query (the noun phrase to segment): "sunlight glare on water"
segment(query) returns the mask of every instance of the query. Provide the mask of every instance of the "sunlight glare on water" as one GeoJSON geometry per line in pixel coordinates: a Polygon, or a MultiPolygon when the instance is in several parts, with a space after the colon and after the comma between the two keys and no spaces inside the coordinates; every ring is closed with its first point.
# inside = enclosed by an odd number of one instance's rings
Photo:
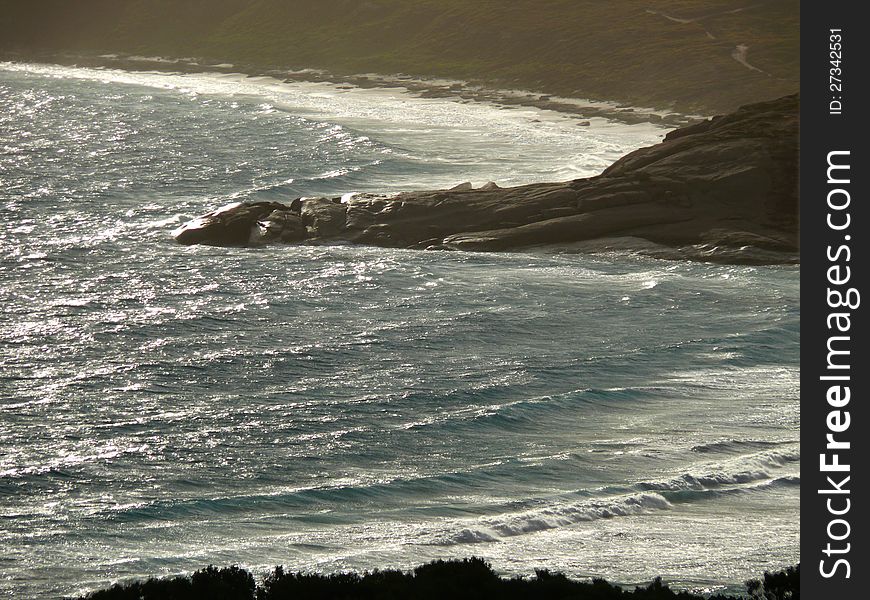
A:
{"type": "Polygon", "coordinates": [[[409,568],[432,558],[484,556],[502,573],[529,574],[541,567],[632,584],[660,575],[679,586],[739,588],[746,578],[797,562],[800,468],[798,394],[799,268],[742,267],[659,261],[627,254],[569,255],[424,252],[345,246],[274,247],[254,250],[177,246],[168,234],[177,224],[228,202],[452,186],[460,182],[515,184],[592,175],[627,151],[656,141],[665,130],[597,121],[582,129],[560,114],[420,98],[385,90],[346,90],[323,84],[289,84],[237,76],[160,74],[4,63],[0,67],[0,350],[0,593],[10,597],[73,595],[125,578],[193,571],[209,564],[241,564],[258,572],[278,564],[305,570],[409,568]]]}

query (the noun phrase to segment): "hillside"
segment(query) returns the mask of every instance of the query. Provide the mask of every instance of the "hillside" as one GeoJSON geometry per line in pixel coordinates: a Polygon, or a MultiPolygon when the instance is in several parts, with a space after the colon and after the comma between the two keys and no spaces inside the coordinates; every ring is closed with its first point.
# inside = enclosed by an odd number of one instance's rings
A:
{"type": "Polygon", "coordinates": [[[799,0],[622,0],[615,2],[583,0],[277,0],[0,0],[0,57],[50,60],[57,53],[117,53],[202,58],[210,61],[234,63],[249,70],[319,68],[342,74],[371,72],[473,80],[493,86],[534,90],[549,94],[600,99],[708,113],[730,111],[740,105],[796,92],[799,85],[799,0]]]}

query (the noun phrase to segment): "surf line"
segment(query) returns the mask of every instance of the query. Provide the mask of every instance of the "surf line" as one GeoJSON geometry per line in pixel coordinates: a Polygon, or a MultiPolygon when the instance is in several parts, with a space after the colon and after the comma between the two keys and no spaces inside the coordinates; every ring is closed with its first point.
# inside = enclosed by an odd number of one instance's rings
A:
{"type": "Polygon", "coordinates": [[[830,232],[842,235],[842,244],[826,246],[828,259],[826,300],[828,311],[826,322],[828,331],[825,373],[819,377],[823,383],[829,384],[825,396],[830,409],[825,418],[827,429],[825,451],[819,455],[819,470],[826,479],[828,486],[818,490],[819,495],[826,496],[825,507],[830,518],[826,526],[827,542],[822,552],[828,558],[819,561],[819,573],[826,579],[832,578],[842,569],[840,576],[849,579],[851,575],[851,565],[848,558],[851,548],[850,537],[853,530],[847,516],[852,507],[850,490],[847,486],[851,479],[851,460],[847,457],[851,450],[848,431],[852,425],[850,411],[845,409],[850,404],[852,379],[851,373],[852,313],[861,305],[860,291],[849,285],[853,273],[849,265],[852,255],[850,228],[852,223],[849,207],[852,199],[847,187],[851,182],[850,151],[830,151],[827,156],[827,184],[831,186],[827,194],[827,224],[830,232]]]}

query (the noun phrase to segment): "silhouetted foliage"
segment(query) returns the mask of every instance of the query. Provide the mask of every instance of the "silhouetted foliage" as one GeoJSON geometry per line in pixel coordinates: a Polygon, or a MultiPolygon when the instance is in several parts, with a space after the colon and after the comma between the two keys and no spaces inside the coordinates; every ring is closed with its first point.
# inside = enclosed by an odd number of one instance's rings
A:
{"type": "Polygon", "coordinates": [[[85,597],[92,600],[250,600],[254,598],[254,594],[257,586],[253,577],[250,573],[236,566],[219,569],[213,566],[195,572],[191,577],[179,577],[163,579],[150,578],[145,582],[137,582],[122,585],[118,584],[108,589],[95,592],[85,597]]]}
{"type": "MultiPolygon", "coordinates": [[[[590,582],[573,581],[561,573],[553,573],[545,569],[536,571],[536,577],[529,579],[518,577],[504,579],[498,576],[483,559],[473,557],[461,560],[435,561],[419,566],[412,572],[388,570],[363,573],[310,574],[287,572],[279,565],[257,586],[252,574],[236,566],[219,569],[211,566],[196,572],[190,577],[178,577],[115,585],[108,589],[92,593],[81,600],[411,600],[497,600],[532,600],[540,598],[566,600],[739,600],[735,597],[718,594],[708,599],[686,591],[674,592],[658,577],[645,587],[639,586],[630,592],[597,577],[590,582]]],[[[759,600],[799,600],[799,565],[774,573],[765,572],[762,580],[746,581],[747,591],[751,598],[759,600]]]]}
{"type": "Polygon", "coordinates": [[[751,598],[761,600],[799,600],[800,574],[800,564],[775,573],[765,572],[763,576],[763,581],[757,580],[750,580],[745,583],[751,598]]]}

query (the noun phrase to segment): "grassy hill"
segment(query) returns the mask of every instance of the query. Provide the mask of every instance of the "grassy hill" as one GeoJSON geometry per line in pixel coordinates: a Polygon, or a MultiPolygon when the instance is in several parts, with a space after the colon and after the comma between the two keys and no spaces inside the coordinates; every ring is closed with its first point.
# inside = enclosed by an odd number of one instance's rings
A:
{"type": "Polygon", "coordinates": [[[0,0],[0,56],[59,52],[118,53],[194,57],[261,68],[322,68],[341,74],[372,72],[457,78],[560,95],[606,99],[692,111],[723,112],[745,103],[796,92],[799,84],[799,0],[789,0],[413,0],[0,0]]]}

